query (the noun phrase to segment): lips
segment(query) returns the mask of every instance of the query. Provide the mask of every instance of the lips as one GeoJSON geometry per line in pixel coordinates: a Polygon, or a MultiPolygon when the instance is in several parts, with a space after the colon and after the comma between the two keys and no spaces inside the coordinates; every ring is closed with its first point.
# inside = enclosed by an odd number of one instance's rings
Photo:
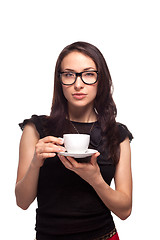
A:
{"type": "Polygon", "coordinates": [[[80,100],[86,97],[86,94],[82,93],[75,93],[71,95],[76,99],[79,99],[80,100]]]}

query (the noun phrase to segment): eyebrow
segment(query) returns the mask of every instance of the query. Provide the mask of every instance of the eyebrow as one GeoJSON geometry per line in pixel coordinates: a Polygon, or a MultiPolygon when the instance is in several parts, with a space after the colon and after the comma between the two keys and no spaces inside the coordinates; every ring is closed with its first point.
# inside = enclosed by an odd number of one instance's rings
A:
{"type": "MultiPolygon", "coordinates": [[[[97,70],[93,67],[88,67],[82,70],[85,71],[93,69],[91,70],[97,70]]],[[[75,72],[75,70],[67,68],[65,69],[64,70],[64,71],[68,71],[75,72]]]]}
{"type": "Polygon", "coordinates": [[[93,67],[89,67],[84,69],[85,70],[90,70],[91,69],[95,70],[95,68],[93,67]]]}

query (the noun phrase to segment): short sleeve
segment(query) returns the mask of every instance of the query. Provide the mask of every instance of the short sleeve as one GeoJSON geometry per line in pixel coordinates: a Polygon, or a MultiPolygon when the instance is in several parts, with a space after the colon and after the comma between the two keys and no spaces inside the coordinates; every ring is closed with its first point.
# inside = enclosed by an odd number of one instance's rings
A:
{"type": "Polygon", "coordinates": [[[43,138],[44,136],[43,126],[43,122],[46,116],[44,115],[39,115],[41,116],[36,115],[32,115],[30,119],[26,119],[21,123],[19,123],[19,125],[22,131],[24,130],[25,125],[27,125],[29,123],[33,123],[35,125],[36,129],[38,132],[40,136],[40,138],[43,138]]]}
{"type": "Polygon", "coordinates": [[[120,142],[120,143],[124,141],[127,137],[129,138],[130,142],[132,141],[133,137],[132,133],[130,132],[126,126],[120,123],[118,123],[119,132],[120,142]]]}

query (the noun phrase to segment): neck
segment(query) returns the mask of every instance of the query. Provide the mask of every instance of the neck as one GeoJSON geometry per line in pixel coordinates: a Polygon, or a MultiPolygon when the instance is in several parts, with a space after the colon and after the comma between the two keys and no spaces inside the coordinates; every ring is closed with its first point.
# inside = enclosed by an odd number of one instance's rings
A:
{"type": "Polygon", "coordinates": [[[70,107],[68,108],[69,114],[69,118],[71,121],[82,122],[87,122],[85,123],[91,122],[95,122],[97,120],[97,116],[95,112],[93,107],[91,108],[86,107],[84,108],[85,107],[81,108],[77,108],[76,110],[74,109],[73,111],[72,107],[70,107]]]}

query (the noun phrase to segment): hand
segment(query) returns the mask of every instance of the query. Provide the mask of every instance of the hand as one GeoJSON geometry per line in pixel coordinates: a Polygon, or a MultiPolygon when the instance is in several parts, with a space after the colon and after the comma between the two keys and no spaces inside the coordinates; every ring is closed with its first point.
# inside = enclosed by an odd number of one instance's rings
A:
{"type": "Polygon", "coordinates": [[[63,144],[63,139],[54,137],[52,136],[48,136],[39,140],[35,147],[35,151],[34,156],[32,162],[33,165],[34,163],[34,166],[41,167],[43,164],[45,159],[48,158],[55,157],[56,153],[60,152],[64,152],[65,150],[65,148],[61,146],[59,146],[63,144]]]}
{"type": "Polygon", "coordinates": [[[75,172],[77,174],[83,179],[89,183],[90,185],[94,185],[98,180],[102,178],[102,176],[100,172],[100,169],[97,163],[97,157],[101,154],[98,152],[94,154],[93,154],[89,163],[78,163],[74,158],[70,157],[66,157],[59,155],[58,156],[59,158],[66,168],[70,170],[75,172]]]}

